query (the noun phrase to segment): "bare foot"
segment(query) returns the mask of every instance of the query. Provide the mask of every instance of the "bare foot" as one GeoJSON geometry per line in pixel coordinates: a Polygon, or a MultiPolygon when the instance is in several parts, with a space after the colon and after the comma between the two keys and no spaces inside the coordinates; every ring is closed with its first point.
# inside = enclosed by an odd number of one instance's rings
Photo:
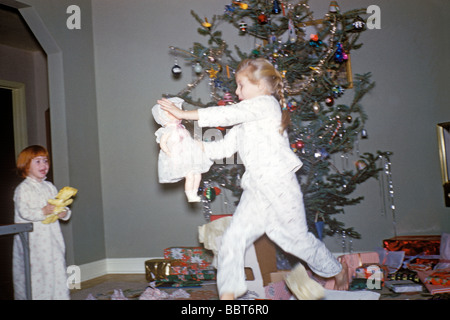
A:
{"type": "Polygon", "coordinates": [[[348,268],[346,263],[344,261],[342,264],[342,269],[340,273],[335,276],[335,283],[334,290],[348,290],[349,286],[348,273],[348,268]]]}
{"type": "Polygon", "coordinates": [[[235,299],[234,294],[230,293],[224,293],[220,298],[220,300],[233,300],[235,299]]]}

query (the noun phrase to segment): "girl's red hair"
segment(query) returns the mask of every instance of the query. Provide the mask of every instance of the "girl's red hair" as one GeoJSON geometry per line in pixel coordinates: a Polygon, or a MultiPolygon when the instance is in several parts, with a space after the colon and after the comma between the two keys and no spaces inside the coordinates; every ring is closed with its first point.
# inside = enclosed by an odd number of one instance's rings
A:
{"type": "Polygon", "coordinates": [[[26,178],[28,175],[30,164],[32,159],[39,156],[43,156],[47,158],[49,162],[50,161],[48,151],[43,146],[37,145],[32,145],[22,150],[18,157],[17,162],[17,167],[18,173],[21,177],[26,178]]]}

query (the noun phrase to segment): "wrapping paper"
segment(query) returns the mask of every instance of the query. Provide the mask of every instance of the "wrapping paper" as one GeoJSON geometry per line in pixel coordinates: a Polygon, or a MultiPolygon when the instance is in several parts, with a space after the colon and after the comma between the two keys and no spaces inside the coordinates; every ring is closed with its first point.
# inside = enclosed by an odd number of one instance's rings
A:
{"type": "Polygon", "coordinates": [[[435,271],[425,278],[425,283],[428,283],[433,285],[437,285],[450,286],[450,271],[444,270],[439,270],[435,271]]]}
{"type": "Polygon", "coordinates": [[[358,279],[378,279],[383,282],[386,279],[387,275],[387,267],[384,266],[380,264],[367,264],[360,267],[356,268],[355,273],[355,278],[358,279]]]}
{"type": "Polygon", "coordinates": [[[339,261],[346,264],[348,268],[349,281],[356,276],[356,269],[364,265],[375,264],[379,264],[379,254],[376,252],[364,252],[366,253],[361,253],[347,254],[339,257],[339,261]]]}
{"type": "Polygon", "coordinates": [[[153,259],[145,261],[146,279],[149,283],[150,282],[157,280],[165,279],[166,278],[174,272],[172,271],[182,268],[186,268],[187,264],[181,260],[156,259],[153,259]]]}
{"type": "Polygon", "coordinates": [[[201,270],[212,270],[214,269],[212,265],[213,259],[213,254],[209,251],[202,247],[172,247],[164,249],[164,258],[170,260],[181,260],[184,262],[192,264],[197,264],[200,271],[201,270]]]}
{"type": "Polygon", "coordinates": [[[388,239],[383,240],[383,245],[387,250],[392,251],[404,251],[406,256],[414,256],[422,254],[427,255],[439,255],[440,247],[441,236],[429,235],[431,236],[401,236],[395,237],[388,239]]]}
{"type": "Polygon", "coordinates": [[[215,270],[201,270],[198,264],[189,263],[182,260],[158,259],[152,259],[145,262],[146,274],[146,279],[150,282],[154,281],[165,282],[182,282],[191,281],[214,280],[216,275],[215,270]]]}

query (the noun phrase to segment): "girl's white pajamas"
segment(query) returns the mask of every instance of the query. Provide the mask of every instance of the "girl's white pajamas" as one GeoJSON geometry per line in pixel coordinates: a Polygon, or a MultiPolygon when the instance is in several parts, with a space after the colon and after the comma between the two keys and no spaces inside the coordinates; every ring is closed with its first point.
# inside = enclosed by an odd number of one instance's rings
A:
{"type": "Polygon", "coordinates": [[[246,249],[264,233],[285,251],[296,256],[307,263],[313,272],[323,277],[333,277],[341,271],[342,266],[321,241],[308,231],[302,193],[295,172],[301,167],[302,163],[290,148],[287,133],[280,134],[281,122],[281,110],[278,101],[272,96],[260,96],[229,106],[198,109],[200,127],[215,126],[234,126],[222,140],[204,143],[205,153],[212,159],[221,159],[229,157],[238,151],[246,170],[240,183],[244,191],[229,228],[224,233],[218,255],[217,282],[219,294],[232,293],[237,297],[247,292],[244,270],[244,258],[246,249]]]}
{"type": "MultiPolygon", "coordinates": [[[[47,205],[47,200],[55,197],[58,192],[56,188],[51,182],[45,181],[40,182],[28,177],[16,188],[14,196],[15,208],[15,223],[22,223],[33,222],[33,231],[29,233],[29,240],[31,275],[32,300],[70,300],[70,292],[67,285],[67,278],[65,256],[65,245],[60,226],[59,221],[49,224],[44,224],[40,222],[46,218],[41,209],[47,205]]],[[[13,252],[13,270],[14,292],[15,300],[21,300],[26,298],[25,287],[25,278],[22,242],[17,234],[14,239],[13,252]]],[[[64,220],[69,220],[71,213],[67,208],[68,212],[64,220]]]]}

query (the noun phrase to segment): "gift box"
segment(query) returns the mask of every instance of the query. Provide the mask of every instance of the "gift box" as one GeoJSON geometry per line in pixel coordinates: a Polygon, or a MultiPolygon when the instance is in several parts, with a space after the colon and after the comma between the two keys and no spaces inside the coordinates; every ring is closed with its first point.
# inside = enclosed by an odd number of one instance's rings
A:
{"type": "Polygon", "coordinates": [[[440,247],[441,236],[436,235],[422,236],[399,236],[388,239],[383,240],[383,245],[387,250],[392,251],[404,251],[406,256],[427,255],[439,255],[440,247]]]}
{"type": "Polygon", "coordinates": [[[397,271],[398,272],[388,274],[387,279],[387,280],[392,281],[408,281],[406,280],[412,281],[416,283],[420,283],[420,280],[418,276],[417,272],[413,271],[414,270],[404,269],[403,268],[397,271]]]}
{"type": "Polygon", "coordinates": [[[382,283],[384,282],[387,276],[387,267],[384,266],[380,264],[366,264],[362,266],[355,269],[355,279],[368,279],[380,281],[382,283]]]}
{"type": "Polygon", "coordinates": [[[186,268],[187,264],[181,260],[156,259],[152,259],[145,261],[146,280],[149,282],[165,279],[172,274],[176,270],[182,268],[186,268]]]}
{"type": "Polygon", "coordinates": [[[209,251],[202,247],[172,247],[164,249],[164,258],[168,260],[181,260],[187,263],[197,264],[199,270],[211,270],[215,269],[212,266],[213,256],[212,252],[209,251]]]}
{"type": "Polygon", "coordinates": [[[146,278],[148,282],[156,281],[159,282],[181,282],[194,281],[215,280],[216,276],[216,272],[213,270],[200,270],[199,265],[197,264],[188,263],[182,260],[158,259],[152,259],[145,262],[146,278]]]}

